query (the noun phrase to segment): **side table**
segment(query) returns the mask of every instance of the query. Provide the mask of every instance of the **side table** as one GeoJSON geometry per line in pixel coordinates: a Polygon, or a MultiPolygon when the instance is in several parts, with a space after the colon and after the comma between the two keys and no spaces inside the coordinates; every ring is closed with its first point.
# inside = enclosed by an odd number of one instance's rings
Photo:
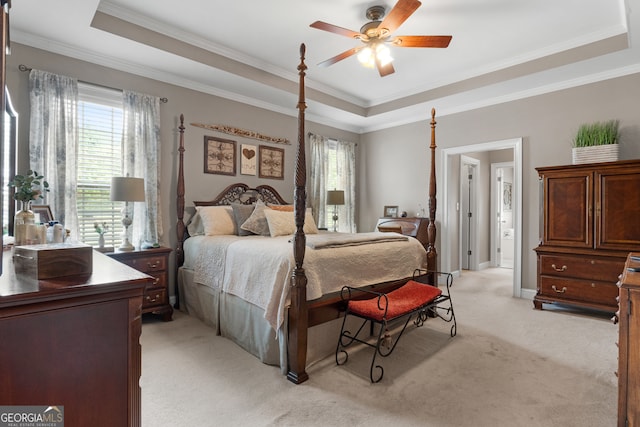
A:
{"type": "Polygon", "coordinates": [[[152,313],[162,315],[162,320],[167,321],[172,320],[173,309],[169,302],[169,289],[168,258],[173,249],[163,247],[158,248],[144,249],[129,251],[119,251],[106,253],[106,255],[135,269],[154,277],[155,280],[145,288],[143,299],[142,313],[152,313]]]}

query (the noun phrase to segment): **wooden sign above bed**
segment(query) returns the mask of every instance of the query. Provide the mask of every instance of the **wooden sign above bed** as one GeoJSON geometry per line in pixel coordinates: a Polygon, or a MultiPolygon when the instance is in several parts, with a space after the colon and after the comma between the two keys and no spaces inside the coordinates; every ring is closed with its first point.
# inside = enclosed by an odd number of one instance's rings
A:
{"type": "Polygon", "coordinates": [[[213,125],[198,123],[191,123],[192,126],[203,128],[220,132],[228,134],[259,140],[267,142],[281,144],[290,144],[289,140],[285,138],[275,137],[268,136],[254,131],[246,130],[230,126],[225,125],[213,124],[213,125]]]}

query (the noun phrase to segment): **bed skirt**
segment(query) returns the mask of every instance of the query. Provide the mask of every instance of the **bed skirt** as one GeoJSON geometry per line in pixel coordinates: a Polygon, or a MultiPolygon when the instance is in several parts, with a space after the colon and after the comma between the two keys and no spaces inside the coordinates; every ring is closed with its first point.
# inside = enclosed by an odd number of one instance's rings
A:
{"type": "MultiPolygon", "coordinates": [[[[195,316],[214,329],[216,333],[231,340],[266,364],[280,366],[282,374],[287,375],[287,348],[286,323],[279,331],[275,332],[264,316],[264,310],[235,296],[201,284],[193,282],[193,270],[182,266],[178,271],[178,286],[180,297],[180,309],[190,315],[195,316]]],[[[337,338],[340,333],[342,319],[338,319],[309,328],[308,335],[307,367],[322,359],[335,353],[337,338]]]]}

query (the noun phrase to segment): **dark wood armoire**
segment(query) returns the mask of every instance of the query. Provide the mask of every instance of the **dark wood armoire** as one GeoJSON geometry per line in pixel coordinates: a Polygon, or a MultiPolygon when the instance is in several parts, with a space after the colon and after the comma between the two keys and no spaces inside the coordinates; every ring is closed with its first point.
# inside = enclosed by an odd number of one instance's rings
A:
{"type": "Polygon", "coordinates": [[[640,251],[640,160],[537,168],[541,183],[542,210],[541,215],[541,242],[535,249],[537,256],[537,293],[534,299],[535,308],[541,309],[544,303],[560,303],[580,306],[615,312],[618,308],[617,298],[618,294],[617,280],[629,252],[640,251]]]}

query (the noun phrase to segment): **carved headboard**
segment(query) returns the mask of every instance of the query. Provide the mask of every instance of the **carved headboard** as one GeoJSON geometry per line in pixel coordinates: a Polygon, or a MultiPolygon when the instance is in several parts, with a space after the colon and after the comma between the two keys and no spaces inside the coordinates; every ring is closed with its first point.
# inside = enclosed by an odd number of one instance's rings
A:
{"type": "Polygon", "coordinates": [[[251,188],[247,185],[242,183],[237,183],[228,186],[214,199],[210,201],[194,201],[194,206],[208,206],[229,205],[233,203],[250,204],[255,203],[258,199],[266,203],[275,204],[288,204],[277,191],[273,187],[266,185],[261,185],[255,188],[251,188]]]}

